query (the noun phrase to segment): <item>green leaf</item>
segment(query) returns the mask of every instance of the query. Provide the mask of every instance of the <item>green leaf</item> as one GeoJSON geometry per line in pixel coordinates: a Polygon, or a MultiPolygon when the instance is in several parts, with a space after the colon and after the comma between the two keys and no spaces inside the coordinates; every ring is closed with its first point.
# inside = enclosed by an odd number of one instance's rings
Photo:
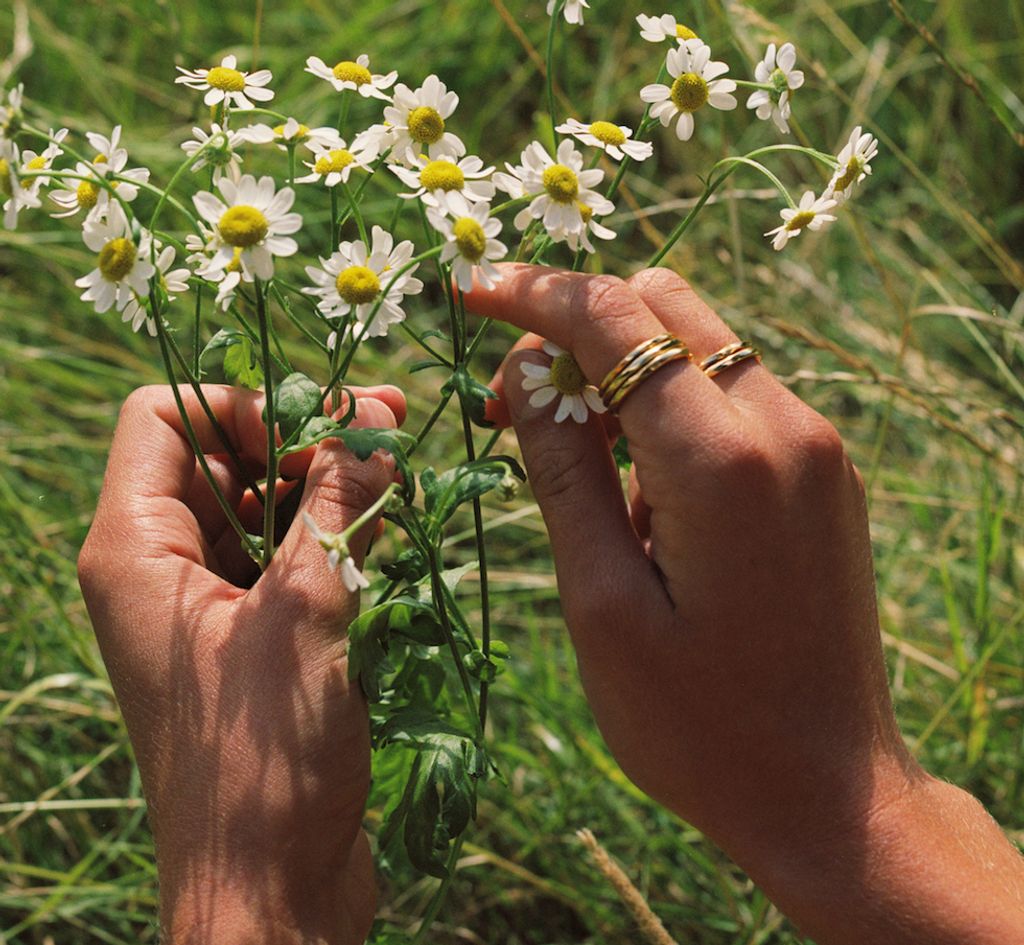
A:
{"type": "Polygon", "coordinates": [[[442,388],[442,394],[449,395],[454,391],[458,396],[463,406],[473,422],[478,425],[487,428],[492,428],[494,424],[485,418],[486,400],[498,398],[495,392],[472,377],[464,367],[460,365],[442,388]]]}
{"type": "Polygon", "coordinates": [[[425,510],[434,528],[438,532],[461,504],[476,499],[500,485],[505,477],[511,473],[521,479],[525,479],[525,475],[516,460],[506,456],[496,456],[476,460],[462,464],[444,472],[439,476],[430,468],[423,470],[420,477],[420,483],[424,493],[425,510]]]}
{"type": "Polygon", "coordinates": [[[407,372],[410,374],[433,368],[443,368],[448,366],[443,363],[434,359],[422,359],[414,362],[407,368],[407,372]]]}
{"type": "Polygon", "coordinates": [[[398,556],[393,562],[382,565],[381,569],[385,576],[393,581],[406,581],[414,583],[423,577],[428,571],[428,563],[422,553],[416,548],[409,548],[398,556]]]}
{"type": "Polygon", "coordinates": [[[365,461],[378,449],[383,449],[391,453],[403,478],[403,491],[407,504],[411,503],[415,494],[415,479],[406,455],[406,446],[415,444],[415,437],[403,431],[384,428],[363,428],[355,429],[347,428],[336,433],[349,449],[361,460],[365,461]]]}
{"type": "Polygon", "coordinates": [[[274,389],[274,402],[275,418],[282,437],[286,441],[301,430],[308,419],[312,420],[323,414],[323,395],[319,386],[311,378],[299,372],[295,372],[283,379],[274,389]]]}
{"type": "Polygon", "coordinates": [[[278,455],[283,456],[301,451],[331,436],[337,436],[342,427],[338,422],[322,414],[313,417],[302,429],[297,440],[288,446],[278,448],[278,455]]]}
{"type": "Polygon", "coordinates": [[[628,442],[624,436],[619,436],[614,445],[612,451],[616,464],[619,469],[629,469],[632,464],[632,460],[628,446],[628,442]]]}
{"type": "Polygon", "coordinates": [[[223,351],[223,369],[225,377],[229,383],[244,386],[251,389],[259,389],[263,382],[263,371],[255,347],[248,335],[237,329],[222,329],[216,333],[204,349],[200,356],[201,363],[213,352],[223,351]]]}

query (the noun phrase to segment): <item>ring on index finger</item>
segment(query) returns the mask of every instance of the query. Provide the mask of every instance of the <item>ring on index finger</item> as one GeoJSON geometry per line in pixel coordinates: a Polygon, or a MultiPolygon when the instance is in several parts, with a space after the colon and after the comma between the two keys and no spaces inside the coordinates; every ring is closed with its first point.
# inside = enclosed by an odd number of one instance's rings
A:
{"type": "Polygon", "coordinates": [[[610,370],[601,383],[598,390],[602,400],[610,412],[616,413],[625,399],[635,388],[661,368],[674,361],[692,358],[689,349],[680,339],[671,333],[666,332],[658,335],[636,346],[628,353],[610,370]]]}

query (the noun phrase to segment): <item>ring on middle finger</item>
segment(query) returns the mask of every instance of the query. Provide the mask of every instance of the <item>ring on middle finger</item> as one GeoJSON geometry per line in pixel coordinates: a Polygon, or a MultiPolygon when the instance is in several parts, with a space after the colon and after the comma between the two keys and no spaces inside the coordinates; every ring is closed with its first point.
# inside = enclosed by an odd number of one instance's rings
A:
{"type": "Polygon", "coordinates": [[[636,346],[611,369],[599,386],[599,394],[609,411],[616,413],[627,396],[641,383],[662,367],[676,360],[692,358],[690,352],[684,343],[674,335],[667,332],[656,336],[636,346]]]}

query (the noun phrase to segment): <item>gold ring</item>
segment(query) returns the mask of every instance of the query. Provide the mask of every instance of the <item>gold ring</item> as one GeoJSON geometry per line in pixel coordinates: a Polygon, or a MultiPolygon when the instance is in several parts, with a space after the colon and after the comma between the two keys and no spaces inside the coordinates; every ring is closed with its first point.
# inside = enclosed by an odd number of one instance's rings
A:
{"type": "Polygon", "coordinates": [[[725,346],[702,360],[699,365],[700,369],[711,379],[729,368],[751,358],[755,358],[760,361],[761,352],[747,341],[737,341],[725,346]]]}
{"type": "Polygon", "coordinates": [[[624,400],[639,384],[668,363],[678,360],[691,358],[690,351],[683,342],[671,333],[663,333],[637,345],[610,370],[597,390],[608,410],[616,413],[624,400]]]}

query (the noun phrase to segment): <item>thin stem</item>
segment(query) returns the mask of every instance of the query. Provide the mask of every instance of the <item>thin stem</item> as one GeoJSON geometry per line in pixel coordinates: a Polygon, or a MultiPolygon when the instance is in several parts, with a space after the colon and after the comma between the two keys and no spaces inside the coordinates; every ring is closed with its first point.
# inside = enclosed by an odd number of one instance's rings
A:
{"type": "Polygon", "coordinates": [[[196,378],[200,378],[201,368],[200,362],[201,350],[201,317],[202,295],[202,284],[201,282],[196,285],[196,299],[194,319],[193,346],[193,373],[196,378]]]}
{"type": "Polygon", "coordinates": [[[328,258],[334,253],[337,247],[337,242],[338,200],[335,186],[330,189],[331,212],[330,219],[329,245],[327,254],[328,258]]]}
{"type": "Polygon", "coordinates": [[[266,306],[266,292],[264,283],[258,277],[255,282],[256,301],[263,365],[266,400],[267,453],[263,535],[262,566],[265,571],[272,559],[274,551],[275,500],[278,458],[276,439],[276,425],[273,378],[273,365],[270,349],[270,336],[266,306]]]}
{"type": "Polygon", "coordinates": [[[349,206],[352,215],[355,219],[360,236],[367,248],[368,253],[371,248],[364,220],[357,203],[346,182],[342,182],[337,185],[342,188],[349,206]]]}
{"type": "Polygon", "coordinates": [[[425,936],[430,929],[447,895],[455,873],[455,868],[460,857],[465,834],[461,834],[454,842],[448,858],[446,875],[441,880],[424,914],[423,918],[411,945],[421,945],[425,936]]]}
{"type": "Polygon", "coordinates": [[[553,68],[553,60],[554,40],[556,25],[567,0],[559,0],[552,13],[548,31],[546,53],[546,84],[547,98],[551,127],[553,151],[557,151],[559,138],[556,128],[557,121],[555,107],[553,68]]]}

